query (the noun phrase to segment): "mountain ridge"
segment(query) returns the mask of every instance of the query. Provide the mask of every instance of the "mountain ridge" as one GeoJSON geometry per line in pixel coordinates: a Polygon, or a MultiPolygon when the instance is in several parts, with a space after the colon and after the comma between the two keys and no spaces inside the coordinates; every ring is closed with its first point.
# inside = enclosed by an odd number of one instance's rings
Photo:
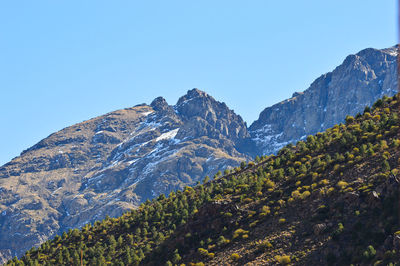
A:
{"type": "MultiPolygon", "coordinates": [[[[24,151],[10,162],[0,167],[0,256],[4,261],[11,256],[17,255],[55,235],[103,218],[107,215],[115,217],[138,206],[142,202],[198,182],[209,176],[220,175],[220,171],[237,167],[242,161],[247,161],[256,156],[276,152],[277,148],[299,140],[305,135],[303,131],[291,131],[284,127],[279,134],[269,121],[261,115],[273,111],[276,115],[275,124],[290,124],[286,114],[296,113],[291,109],[286,113],[278,113],[274,108],[292,103],[310,92],[295,93],[292,98],[264,110],[256,122],[248,128],[245,121],[224,103],[216,101],[213,97],[197,89],[191,89],[174,104],[170,106],[163,97],[156,97],[150,105],[144,104],[115,111],[65,128],[51,135],[24,151]],[[292,137],[285,140],[285,134],[292,137]],[[263,140],[260,145],[256,139],[263,140]]],[[[358,107],[352,110],[352,103],[342,101],[348,108],[336,107],[343,114],[332,117],[341,123],[347,114],[354,114],[374,101],[383,93],[393,94],[386,88],[397,86],[392,74],[395,49],[389,48],[384,50],[366,49],[356,55],[347,57],[342,65],[335,69],[335,74],[324,74],[311,85],[316,90],[328,89],[335,92],[339,89],[328,85],[336,76],[337,84],[349,82],[346,89],[359,97],[353,98],[358,107]],[[352,79],[355,66],[356,72],[369,74],[352,79]],[[359,96],[365,91],[373,91],[365,98],[359,96]],[[384,76],[381,87],[378,78],[384,76]],[[354,85],[356,89],[350,90],[350,84],[354,85]]],[[[317,105],[322,97],[314,97],[313,116],[307,116],[309,123],[320,124],[316,113],[325,111],[317,105]]],[[[336,102],[341,99],[336,92],[336,102]]]]}
{"type": "Polygon", "coordinates": [[[175,264],[196,265],[317,265],[395,265],[400,262],[400,221],[398,217],[400,210],[398,204],[400,187],[399,172],[399,93],[392,97],[384,97],[356,117],[348,116],[344,124],[336,125],[324,132],[308,136],[306,140],[288,145],[279,151],[277,155],[264,156],[227,172],[224,176],[173,192],[167,197],[163,195],[141,204],[139,208],[116,218],[109,218],[86,225],[81,230],[75,229],[44,243],[38,248],[33,248],[24,255],[21,260],[13,259],[7,265],[32,264],[51,264],[64,265],[73,264],[106,265],[110,263],[118,265],[171,265],[175,264]]]}
{"type": "Polygon", "coordinates": [[[308,135],[324,130],[339,122],[343,122],[346,115],[353,115],[364,110],[364,106],[369,106],[376,100],[384,95],[391,96],[397,92],[397,46],[380,50],[372,48],[365,49],[354,55],[347,56],[343,63],[330,72],[322,75],[313,82],[307,90],[294,93],[292,97],[265,109],[261,112],[259,118],[250,125],[249,130],[253,139],[261,148],[256,153],[267,154],[273,153],[287,144],[303,139],[308,135]]]}

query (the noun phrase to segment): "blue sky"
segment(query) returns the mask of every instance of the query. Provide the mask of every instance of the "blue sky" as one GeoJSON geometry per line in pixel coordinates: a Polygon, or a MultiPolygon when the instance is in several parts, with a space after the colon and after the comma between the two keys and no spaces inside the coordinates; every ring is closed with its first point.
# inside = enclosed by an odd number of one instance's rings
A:
{"type": "Polygon", "coordinates": [[[150,103],[156,96],[164,96],[171,105],[188,90],[195,87],[204,90],[220,101],[224,101],[250,124],[264,108],[291,96],[293,92],[305,90],[315,78],[339,65],[347,55],[368,47],[383,48],[396,44],[396,0],[363,0],[241,1],[117,1],[57,1],[0,1],[0,87],[1,91],[0,118],[0,165],[6,162],[51,133],[73,124],[108,112],[142,103],[150,103]]]}

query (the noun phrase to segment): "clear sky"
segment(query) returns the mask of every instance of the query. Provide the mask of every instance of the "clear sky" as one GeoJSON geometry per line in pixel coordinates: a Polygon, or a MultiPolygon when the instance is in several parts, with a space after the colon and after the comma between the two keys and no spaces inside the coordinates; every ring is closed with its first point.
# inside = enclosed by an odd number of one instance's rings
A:
{"type": "Polygon", "coordinates": [[[108,112],[142,103],[150,103],[156,96],[163,96],[172,105],[191,88],[202,89],[240,114],[250,126],[264,108],[291,96],[293,92],[305,90],[315,78],[339,65],[347,55],[368,47],[385,48],[396,44],[396,0],[340,0],[330,1],[312,0],[292,1],[253,0],[151,1],[63,0],[0,1],[0,88],[1,92],[0,113],[0,166],[51,133],[73,124],[108,112]]]}

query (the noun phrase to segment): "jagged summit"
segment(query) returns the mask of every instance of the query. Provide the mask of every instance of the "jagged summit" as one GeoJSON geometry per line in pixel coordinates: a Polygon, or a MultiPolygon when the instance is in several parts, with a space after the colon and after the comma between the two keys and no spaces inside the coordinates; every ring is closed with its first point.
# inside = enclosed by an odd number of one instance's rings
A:
{"type": "Polygon", "coordinates": [[[193,100],[197,99],[201,99],[201,101],[212,100],[210,101],[216,102],[214,98],[209,95],[205,92],[196,88],[190,90],[188,90],[186,94],[178,99],[176,106],[177,107],[184,105],[193,100]]]}
{"type": "Polygon", "coordinates": [[[190,90],[189,89],[186,95],[188,98],[201,97],[210,97],[206,92],[201,90],[197,88],[194,88],[190,90]]]}
{"type": "Polygon", "coordinates": [[[164,98],[160,96],[160,97],[155,98],[151,103],[150,106],[156,111],[158,111],[163,110],[168,107],[168,103],[166,102],[165,98],[164,98]]]}
{"type": "Polygon", "coordinates": [[[192,89],[184,96],[179,99],[175,107],[176,112],[184,119],[191,121],[186,128],[188,136],[201,136],[206,131],[213,136],[217,138],[226,137],[229,139],[234,141],[237,146],[237,140],[249,137],[246,125],[242,118],[227,107],[225,103],[221,103],[203,91],[196,89],[192,89]],[[201,127],[193,127],[191,123],[201,124],[201,127]]]}
{"type": "Polygon", "coordinates": [[[292,98],[286,100],[265,109],[261,112],[259,118],[249,127],[249,131],[258,148],[255,154],[272,154],[289,143],[293,143],[317,132],[322,131],[334,125],[343,121],[346,115],[353,115],[364,110],[365,106],[370,105],[377,99],[384,95],[391,96],[397,92],[396,54],[397,56],[396,46],[386,49],[380,50],[371,48],[365,49],[354,55],[349,55],[340,66],[336,67],[333,71],[323,75],[316,79],[307,90],[301,93],[295,93],[292,98]]]}
{"type": "Polygon", "coordinates": [[[399,46],[398,44],[389,48],[382,49],[383,52],[390,54],[393,56],[397,56],[399,52],[398,49],[399,51],[399,46]]]}
{"type": "Polygon", "coordinates": [[[172,106],[170,106],[164,98],[160,96],[160,97],[155,98],[151,103],[150,105],[153,109],[157,113],[158,117],[164,116],[166,118],[172,118],[176,119],[176,117],[175,112],[172,106]]]}

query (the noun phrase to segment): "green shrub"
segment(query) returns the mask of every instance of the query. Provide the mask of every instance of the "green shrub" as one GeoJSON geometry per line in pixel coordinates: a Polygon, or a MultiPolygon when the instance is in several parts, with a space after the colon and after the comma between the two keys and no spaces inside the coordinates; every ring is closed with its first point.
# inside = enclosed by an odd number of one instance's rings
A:
{"type": "Polygon", "coordinates": [[[365,251],[363,253],[363,257],[368,260],[372,259],[376,254],[376,251],[372,245],[369,245],[365,251]]]}
{"type": "Polygon", "coordinates": [[[278,255],[274,257],[279,264],[284,265],[289,265],[287,264],[291,263],[291,261],[290,256],[286,255],[278,255]]]}
{"type": "Polygon", "coordinates": [[[244,230],[240,228],[236,230],[235,230],[233,234],[233,239],[237,238],[238,237],[249,233],[249,231],[244,230]]]}
{"type": "Polygon", "coordinates": [[[257,242],[256,241],[256,245],[258,249],[258,250],[263,251],[263,252],[270,248],[274,247],[273,246],[268,240],[261,240],[257,242]]]}
{"type": "Polygon", "coordinates": [[[307,191],[305,191],[300,195],[300,199],[304,199],[310,196],[312,194],[310,192],[306,190],[307,191]]]}
{"type": "Polygon", "coordinates": [[[224,236],[220,236],[217,241],[217,245],[220,246],[227,244],[231,241],[230,240],[225,238],[224,236]]]}
{"type": "Polygon", "coordinates": [[[232,253],[234,254],[231,254],[230,258],[235,261],[239,260],[240,259],[240,255],[236,253],[232,253]]]}
{"type": "Polygon", "coordinates": [[[338,186],[341,190],[342,189],[346,188],[349,184],[347,182],[343,181],[339,181],[337,184],[337,188],[338,186]]]}
{"type": "Polygon", "coordinates": [[[198,248],[198,253],[203,256],[207,256],[209,254],[208,250],[207,250],[203,248],[198,248]]]}

